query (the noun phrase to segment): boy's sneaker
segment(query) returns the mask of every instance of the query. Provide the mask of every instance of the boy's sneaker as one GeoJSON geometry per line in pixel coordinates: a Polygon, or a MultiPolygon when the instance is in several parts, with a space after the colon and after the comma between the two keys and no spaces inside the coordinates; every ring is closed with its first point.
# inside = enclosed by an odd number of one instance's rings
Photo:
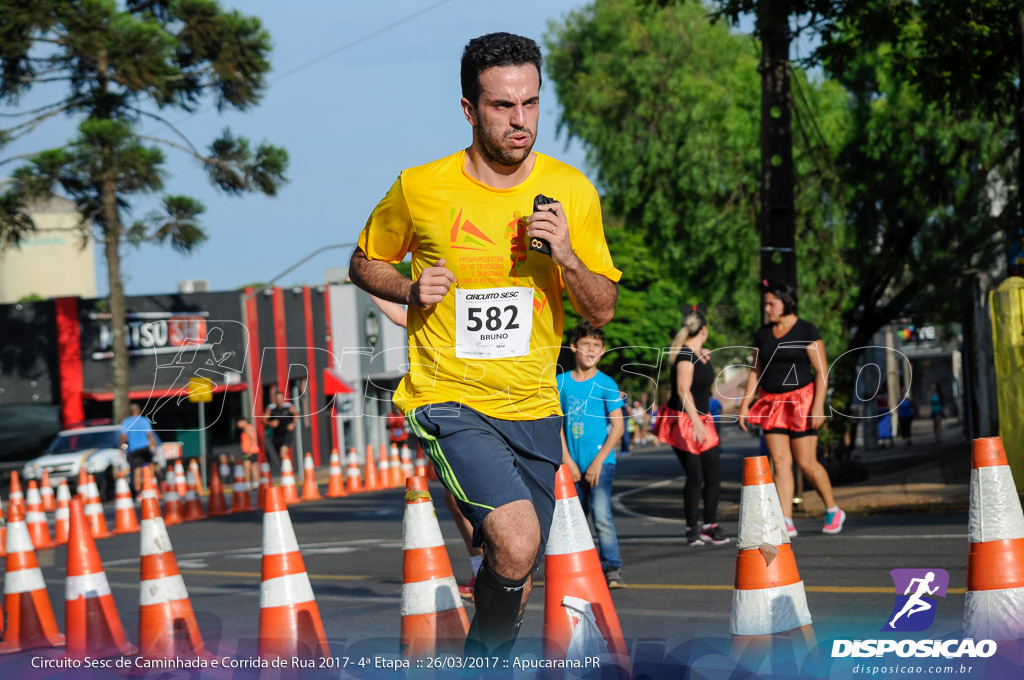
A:
{"type": "Polygon", "coordinates": [[[714,524],[704,524],[700,533],[700,539],[714,545],[723,545],[729,543],[730,539],[726,538],[718,523],[714,524]]]}
{"type": "Polygon", "coordinates": [[[608,589],[614,589],[627,587],[627,585],[622,578],[620,569],[611,569],[605,573],[608,589]]]}
{"type": "Polygon", "coordinates": [[[462,598],[468,601],[474,602],[475,574],[465,585],[458,585],[459,594],[462,598]]]}
{"type": "Polygon", "coordinates": [[[789,537],[794,537],[798,535],[798,533],[794,523],[791,518],[785,518],[786,530],[789,537]]]}
{"type": "Polygon", "coordinates": [[[686,539],[689,546],[693,547],[706,545],[705,543],[701,538],[701,532],[695,527],[691,528],[688,528],[686,534],[686,539]]]}
{"type": "Polygon", "coordinates": [[[838,509],[833,512],[826,512],[825,517],[825,523],[822,532],[828,534],[837,534],[841,531],[846,518],[846,514],[842,509],[838,509]]]}

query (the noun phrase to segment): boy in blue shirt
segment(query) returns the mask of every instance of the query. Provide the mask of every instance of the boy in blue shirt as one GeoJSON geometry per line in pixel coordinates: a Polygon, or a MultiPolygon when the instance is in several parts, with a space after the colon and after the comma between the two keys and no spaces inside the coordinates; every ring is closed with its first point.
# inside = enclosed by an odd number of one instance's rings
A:
{"type": "Polygon", "coordinates": [[[615,471],[615,448],[619,443],[625,428],[622,412],[623,402],[617,385],[610,377],[597,369],[597,364],[605,349],[605,337],[603,332],[584,320],[571,331],[569,338],[576,365],[575,370],[557,375],[557,382],[563,414],[563,463],[570,469],[584,513],[592,512],[598,536],[598,550],[609,588],[626,587],[621,575],[622,563],[611,509],[611,494],[615,471]]]}

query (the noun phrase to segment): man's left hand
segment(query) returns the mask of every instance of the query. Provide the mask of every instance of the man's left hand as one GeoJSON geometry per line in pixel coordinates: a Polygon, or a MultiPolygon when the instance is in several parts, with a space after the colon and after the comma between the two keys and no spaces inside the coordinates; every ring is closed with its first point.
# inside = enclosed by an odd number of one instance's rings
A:
{"type": "Polygon", "coordinates": [[[588,484],[592,488],[596,488],[599,481],[603,466],[596,463],[596,461],[589,465],[586,471],[585,478],[588,484]]]}
{"type": "Polygon", "coordinates": [[[571,245],[567,221],[564,211],[559,203],[545,204],[540,210],[526,218],[527,232],[527,237],[544,239],[550,246],[552,259],[557,265],[562,266],[570,262],[576,257],[571,245]]]}

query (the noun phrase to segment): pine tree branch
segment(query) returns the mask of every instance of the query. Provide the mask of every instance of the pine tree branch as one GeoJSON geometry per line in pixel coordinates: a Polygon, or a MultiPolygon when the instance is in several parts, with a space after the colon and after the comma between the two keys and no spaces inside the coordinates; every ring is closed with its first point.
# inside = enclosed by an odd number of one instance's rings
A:
{"type": "Polygon", "coordinates": [[[48,112],[9,128],[0,130],[0,135],[8,142],[15,140],[33,131],[46,120],[55,116],[70,108],[71,104],[66,102],[63,105],[48,112]]]}
{"type": "Polygon", "coordinates": [[[0,112],[0,117],[18,118],[43,112],[55,107],[64,105],[65,107],[69,102],[63,100],[30,110],[13,113],[6,113],[0,112]]]}
{"type": "Polygon", "coordinates": [[[181,132],[173,123],[164,117],[144,110],[136,107],[131,108],[138,114],[152,118],[164,124],[173,132],[184,141],[191,153],[197,157],[202,157],[200,152],[191,142],[188,137],[181,132]]]}
{"type": "Polygon", "coordinates": [[[19,160],[29,159],[47,151],[55,151],[65,149],[69,147],[69,145],[63,145],[55,147],[39,151],[21,154],[4,159],[0,159],[0,166],[19,160]]]}
{"type": "Polygon", "coordinates": [[[163,138],[147,135],[139,135],[140,139],[146,140],[166,145],[184,152],[194,157],[198,160],[204,163],[212,162],[210,158],[201,154],[189,143],[185,145],[163,138]]]}

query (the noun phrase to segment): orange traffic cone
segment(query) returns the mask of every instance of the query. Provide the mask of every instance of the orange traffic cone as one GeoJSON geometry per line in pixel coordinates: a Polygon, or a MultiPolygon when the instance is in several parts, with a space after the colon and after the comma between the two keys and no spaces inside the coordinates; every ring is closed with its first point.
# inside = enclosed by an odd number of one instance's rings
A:
{"type": "Polygon", "coordinates": [[[631,663],[616,612],[593,540],[568,467],[563,464],[557,472],[555,490],[556,503],[545,554],[545,611],[543,631],[545,659],[565,659],[578,625],[584,625],[584,618],[596,625],[607,645],[610,660],[626,678],[630,676],[631,663]]]}
{"type": "Polygon", "coordinates": [[[400,488],[406,484],[402,470],[399,450],[397,444],[392,444],[389,451],[390,480],[392,488],[400,488]]]}
{"type": "Polygon", "coordinates": [[[301,501],[313,501],[321,499],[320,491],[317,483],[315,466],[312,455],[307,453],[304,460],[304,470],[303,485],[301,501]]]}
{"type": "Polygon", "coordinates": [[[300,503],[301,500],[298,494],[290,453],[282,457],[281,464],[281,472],[280,487],[282,491],[282,496],[286,504],[290,505],[300,503]]]}
{"type": "Polygon", "coordinates": [[[57,545],[63,545],[67,543],[69,537],[70,527],[70,507],[71,495],[66,480],[62,480],[56,494],[57,500],[57,507],[55,511],[55,530],[54,543],[57,545]]]}
{"type": "Polygon", "coordinates": [[[173,549],[155,497],[144,497],[142,503],[139,630],[140,655],[149,658],[175,659],[185,657],[206,657],[207,653],[199,630],[186,588],[173,553],[173,549]]]}
{"type": "Polygon", "coordinates": [[[175,489],[180,499],[184,499],[187,493],[187,479],[182,461],[179,459],[174,463],[175,483],[175,489]]]}
{"type": "Polygon", "coordinates": [[[30,480],[28,484],[27,497],[27,511],[25,515],[26,524],[34,546],[36,550],[50,548],[54,546],[49,530],[46,515],[41,509],[41,498],[35,480],[30,480]]]}
{"type": "Polygon", "coordinates": [[[271,487],[267,492],[263,528],[263,552],[258,654],[262,660],[301,658],[306,659],[330,658],[330,652],[321,618],[298,545],[281,488],[271,487]]]}
{"type": "Polygon", "coordinates": [[[264,508],[266,492],[272,485],[272,481],[271,468],[269,462],[262,462],[260,470],[260,483],[258,495],[258,504],[260,508],[264,508]]]}
{"type": "Polygon", "coordinates": [[[42,472],[42,476],[40,484],[40,493],[42,501],[42,510],[45,512],[51,512],[55,511],[56,507],[54,491],[50,481],[48,470],[44,468],[42,472]]]}
{"type": "Polygon", "coordinates": [[[189,472],[192,476],[195,482],[195,488],[197,495],[202,496],[206,492],[202,481],[201,472],[199,468],[199,465],[196,459],[191,459],[189,466],[189,472]]]}
{"type": "Polygon", "coordinates": [[[0,644],[0,654],[13,653],[40,647],[56,647],[65,645],[65,637],[59,633],[51,604],[28,530],[20,506],[10,505],[9,512],[6,565],[4,581],[5,606],[7,611],[8,625],[3,640],[0,644]]]}
{"type": "Polygon", "coordinates": [[[94,540],[97,539],[107,538],[113,535],[109,530],[104,513],[102,503],[100,499],[94,476],[89,473],[85,487],[85,494],[83,498],[84,512],[89,521],[94,540]]]}
{"type": "Polygon", "coordinates": [[[81,465],[78,476],[75,495],[81,498],[85,498],[85,489],[88,483],[88,474],[85,465],[81,465]]]}
{"type": "Polygon", "coordinates": [[[221,516],[227,513],[227,507],[220,475],[216,465],[212,465],[209,478],[209,494],[207,506],[207,517],[221,516]]]}
{"type": "Polygon", "coordinates": [[[738,538],[738,549],[730,626],[732,636],[733,657],[754,670],[766,659],[772,659],[770,650],[773,643],[786,639],[800,648],[791,650],[800,659],[816,646],[803,582],[800,577],[767,456],[745,458],[738,538]]]}
{"type": "Polygon", "coordinates": [[[251,511],[252,507],[249,485],[245,478],[244,468],[242,464],[236,464],[234,467],[234,477],[232,507],[231,513],[251,511]]]}
{"type": "Polygon", "coordinates": [[[417,447],[417,453],[414,464],[415,476],[427,477],[428,473],[428,464],[423,452],[422,448],[417,447]]]}
{"type": "Polygon", "coordinates": [[[163,520],[165,526],[169,526],[182,523],[183,519],[182,514],[182,499],[178,492],[177,474],[174,468],[168,467],[165,481],[166,485],[166,490],[164,496],[163,520]]]}
{"type": "Polygon", "coordinates": [[[378,482],[378,488],[385,489],[393,486],[390,470],[390,462],[387,453],[386,445],[381,444],[378,462],[377,478],[378,482]]]}
{"type": "MultiPolygon", "coordinates": [[[[0,557],[6,556],[7,531],[6,526],[7,522],[4,520],[3,505],[1,500],[0,503],[0,557]]],[[[2,632],[2,621],[0,621],[0,632],[2,632]]],[[[2,619],[2,611],[0,611],[0,619],[2,619]]]]}
{"type": "Polygon", "coordinates": [[[194,521],[204,519],[202,504],[198,495],[196,486],[197,480],[190,464],[190,468],[187,474],[187,486],[183,511],[183,521],[194,521]]]}
{"type": "Polygon", "coordinates": [[[8,506],[9,518],[11,508],[18,507],[22,516],[26,511],[24,503],[24,496],[21,485],[19,475],[17,470],[13,470],[10,477],[8,506]]]}
{"type": "Polygon", "coordinates": [[[969,545],[964,623],[964,634],[977,640],[986,639],[1002,642],[1024,639],[1024,619],[1020,614],[1024,609],[1024,515],[1002,442],[999,437],[975,439],[973,443],[970,496],[969,545]]]}
{"type": "Polygon", "coordinates": [[[414,477],[406,482],[406,505],[403,523],[403,572],[401,634],[400,652],[410,659],[420,659],[440,654],[461,656],[469,626],[469,622],[463,605],[425,479],[414,477]]]}
{"type": "Polygon", "coordinates": [[[378,484],[377,477],[377,467],[373,452],[371,445],[367,445],[366,452],[365,463],[365,483],[364,487],[366,491],[374,491],[382,487],[378,484]]]}
{"type": "Polygon", "coordinates": [[[354,447],[350,447],[348,455],[348,465],[346,474],[347,492],[351,494],[362,492],[362,480],[357,458],[356,452],[354,447]]]}
{"type": "Polygon", "coordinates": [[[406,444],[402,444],[400,457],[403,477],[406,481],[410,477],[415,476],[415,472],[412,460],[412,456],[410,448],[406,444]]]}
{"type": "Polygon", "coordinates": [[[118,477],[116,484],[115,511],[115,525],[114,534],[122,534],[135,533],[141,531],[128,483],[124,477],[118,477]]]}
{"type": "Polygon", "coordinates": [[[328,497],[334,498],[347,496],[340,458],[338,451],[336,449],[331,452],[329,471],[329,480],[328,497]]]}
{"type": "Polygon", "coordinates": [[[70,515],[70,538],[67,555],[65,595],[65,615],[67,639],[67,656],[79,659],[89,656],[95,658],[134,654],[138,651],[127,641],[101,560],[87,523],[81,501],[76,499],[71,502],[70,515]]]}
{"type": "Polygon", "coordinates": [[[157,501],[157,512],[160,513],[159,504],[159,495],[158,486],[151,468],[147,466],[143,468],[143,483],[142,490],[139,495],[140,503],[147,498],[152,498],[157,501]]]}

